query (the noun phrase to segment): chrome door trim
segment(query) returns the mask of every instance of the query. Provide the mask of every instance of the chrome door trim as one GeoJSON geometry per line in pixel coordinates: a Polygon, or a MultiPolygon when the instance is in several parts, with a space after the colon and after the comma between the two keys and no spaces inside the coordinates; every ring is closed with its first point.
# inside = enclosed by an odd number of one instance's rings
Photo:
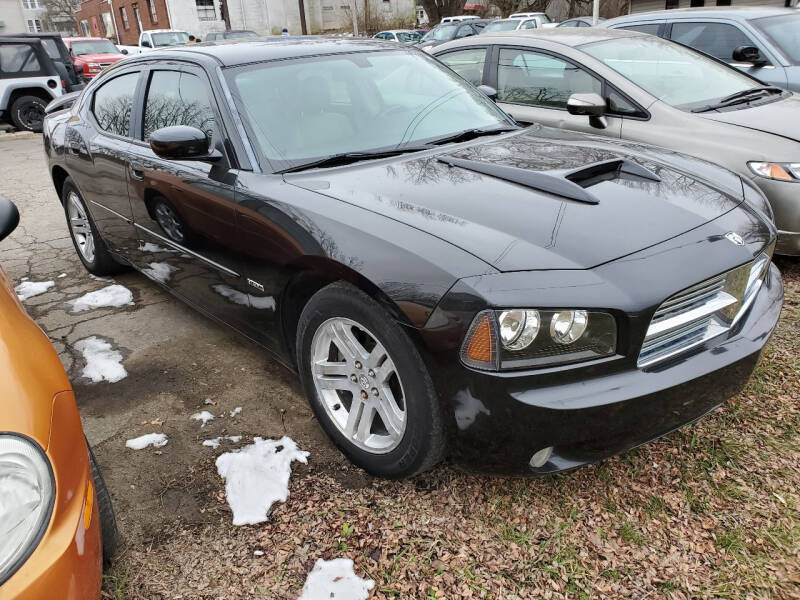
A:
{"type": "Polygon", "coordinates": [[[213,267],[233,277],[240,277],[240,274],[185,247],[143,226],[138,223],[134,223],[135,227],[140,229],[155,237],[176,249],[199,259],[213,267]]]}

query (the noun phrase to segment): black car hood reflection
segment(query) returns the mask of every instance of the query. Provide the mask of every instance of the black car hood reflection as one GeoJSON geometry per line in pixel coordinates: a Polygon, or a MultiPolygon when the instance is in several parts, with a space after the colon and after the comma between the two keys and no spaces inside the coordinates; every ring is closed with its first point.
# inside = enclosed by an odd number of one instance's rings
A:
{"type": "Polygon", "coordinates": [[[502,136],[467,145],[443,147],[440,154],[366,162],[347,167],[286,175],[286,182],[351,203],[425,231],[472,254],[501,271],[590,268],[659,243],[700,226],[735,208],[741,202],[742,188],[738,177],[722,168],[662,149],[535,126],[521,133],[502,136]],[[450,166],[436,159],[442,155],[558,174],[593,163],[621,158],[633,160],[660,177],[661,182],[621,174],[586,188],[600,201],[595,205],[577,202],[461,168],[450,166]]]}

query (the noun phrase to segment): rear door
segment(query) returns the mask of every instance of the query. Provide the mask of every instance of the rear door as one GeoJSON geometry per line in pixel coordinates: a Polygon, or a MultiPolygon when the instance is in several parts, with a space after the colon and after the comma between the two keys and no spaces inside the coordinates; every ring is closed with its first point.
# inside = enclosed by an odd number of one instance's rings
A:
{"type": "Polygon", "coordinates": [[[101,235],[111,249],[126,256],[136,244],[136,238],[132,223],[132,213],[128,195],[126,154],[131,144],[132,110],[140,81],[140,70],[136,68],[120,69],[112,76],[105,77],[100,85],[96,87],[80,111],[79,119],[68,121],[65,137],[67,152],[66,162],[70,173],[83,197],[101,235]]]}
{"type": "Polygon", "coordinates": [[[228,136],[210,83],[203,69],[189,65],[173,64],[151,68],[144,76],[143,100],[133,141],[128,152],[127,174],[134,220],[139,242],[131,260],[149,277],[166,286],[205,312],[240,329],[246,321],[250,306],[246,278],[242,276],[243,268],[234,194],[236,175],[229,150],[228,136]],[[211,147],[219,151],[222,157],[212,161],[167,160],[156,155],[148,144],[149,136],[159,128],[177,125],[192,126],[207,133],[211,147]]]}
{"type": "Polygon", "coordinates": [[[489,46],[473,47],[455,50],[436,55],[436,58],[444,63],[469,82],[476,86],[483,84],[485,75],[485,67],[487,63],[487,57],[490,50],[489,46]]]}
{"type": "Polygon", "coordinates": [[[691,19],[691,21],[683,20],[673,22],[667,25],[667,38],[693,48],[721,60],[751,76],[770,84],[786,88],[787,83],[786,75],[778,59],[762,44],[756,40],[737,23],[712,20],[691,19]],[[750,63],[738,63],[733,58],[734,51],[740,46],[753,46],[759,49],[760,54],[768,63],[757,66],[750,63]]]}
{"type": "Polygon", "coordinates": [[[566,109],[568,98],[575,93],[596,93],[604,97],[604,83],[603,79],[563,56],[537,49],[523,47],[499,46],[494,62],[496,67],[491,85],[497,90],[497,102],[500,107],[521,123],[540,123],[548,126],[616,137],[621,137],[621,117],[611,114],[607,116],[607,129],[597,129],[590,126],[588,117],[569,114],[566,109]]]}

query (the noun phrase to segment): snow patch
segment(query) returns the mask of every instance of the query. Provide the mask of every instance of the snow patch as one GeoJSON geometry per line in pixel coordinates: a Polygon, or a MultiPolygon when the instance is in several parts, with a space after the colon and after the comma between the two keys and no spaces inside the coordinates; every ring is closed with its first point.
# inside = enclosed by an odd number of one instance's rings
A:
{"type": "Polygon", "coordinates": [[[290,438],[285,436],[278,440],[268,440],[258,437],[254,438],[254,443],[246,446],[237,451],[222,454],[215,460],[219,475],[226,480],[226,497],[233,513],[233,525],[244,525],[261,523],[266,520],[273,503],[277,501],[285,502],[289,496],[288,483],[291,473],[291,462],[295,460],[306,464],[309,453],[298,449],[297,444],[290,438]]]}
{"type": "Polygon", "coordinates": [[[74,300],[68,301],[67,304],[71,306],[71,311],[75,313],[97,308],[106,307],[119,307],[127,305],[133,305],[133,295],[129,289],[119,284],[113,284],[96,291],[88,293],[74,300]]]}
{"type": "Polygon", "coordinates": [[[109,283],[114,283],[114,279],[100,277],[89,273],[89,277],[94,280],[109,283]]]}
{"type": "Polygon", "coordinates": [[[238,443],[242,439],[242,435],[236,435],[234,436],[222,436],[205,440],[202,443],[203,446],[214,448],[218,448],[222,440],[228,440],[234,443],[238,443]]]}
{"type": "Polygon", "coordinates": [[[149,267],[142,270],[143,273],[152,279],[161,283],[166,284],[170,279],[177,268],[167,263],[159,262],[149,263],[149,267]]]}
{"type": "Polygon", "coordinates": [[[110,343],[95,336],[76,341],[74,348],[81,352],[86,363],[81,375],[95,383],[106,381],[113,383],[119,381],[128,375],[122,363],[122,354],[112,347],[110,343]]]}
{"type": "Polygon", "coordinates": [[[16,287],[15,290],[20,300],[23,301],[46,292],[55,285],[55,281],[44,281],[38,282],[25,280],[16,287]]]}
{"type": "Polygon", "coordinates": [[[165,446],[168,441],[166,434],[160,433],[149,433],[136,438],[127,440],[126,443],[126,447],[131,449],[138,450],[151,446],[158,448],[165,446]]]}
{"type": "Polygon", "coordinates": [[[64,278],[68,275],[66,273],[62,273],[58,275],[57,278],[64,278]]]}
{"type": "Polygon", "coordinates": [[[273,297],[269,296],[262,297],[250,295],[234,289],[227,285],[221,284],[211,286],[213,290],[233,303],[238,305],[249,306],[256,309],[266,309],[275,310],[275,301],[273,297]]]}
{"type": "Polygon", "coordinates": [[[242,407],[236,407],[229,413],[230,417],[233,417],[241,413],[242,411],[242,407]]]}
{"type": "Polygon", "coordinates": [[[371,590],[374,586],[374,581],[360,578],[354,572],[352,559],[338,558],[329,561],[318,559],[308,576],[298,600],[329,600],[333,599],[340,600],[366,600],[371,590]]]}
{"type": "Polygon", "coordinates": [[[138,246],[138,250],[140,251],[152,253],[169,252],[176,252],[173,250],[171,250],[150,242],[146,242],[138,246]]]}
{"type": "Polygon", "coordinates": [[[190,418],[194,420],[198,420],[202,421],[202,427],[204,427],[208,421],[214,419],[213,414],[205,410],[197,413],[192,414],[190,418]]]}

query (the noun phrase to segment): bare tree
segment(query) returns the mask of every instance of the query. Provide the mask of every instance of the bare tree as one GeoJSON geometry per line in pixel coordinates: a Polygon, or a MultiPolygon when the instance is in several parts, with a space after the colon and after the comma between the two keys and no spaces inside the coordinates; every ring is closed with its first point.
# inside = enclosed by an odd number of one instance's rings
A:
{"type": "Polygon", "coordinates": [[[46,10],[43,16],[43,23],[45,31],[54,31],[75,32],[76,30],[74,13],[80,8],[80,0],[42,0],[42,4],[46,10]]]}
{"type": "Polygon", "coordinates": [[[421,0],[422,5],[428,17],[430,25],[434,25],[440,22],[443,17],[452,16],[463,12],[464,0],[421,0]]]}

